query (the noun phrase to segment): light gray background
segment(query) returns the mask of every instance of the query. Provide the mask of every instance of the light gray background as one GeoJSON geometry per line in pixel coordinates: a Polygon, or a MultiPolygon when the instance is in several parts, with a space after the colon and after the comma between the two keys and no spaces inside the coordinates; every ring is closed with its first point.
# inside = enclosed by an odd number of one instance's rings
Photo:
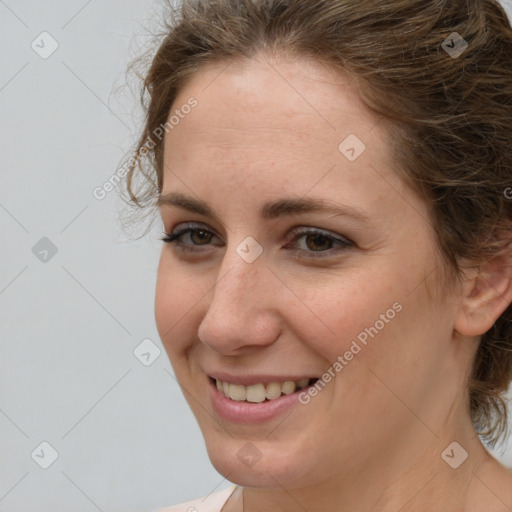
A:
{"type": "MultiPolygon", "coordinates": [[[[124,83],[127,63],[144,43],[152,23],[161,8],[152,0],[70,1],[0,0],[0,76],[1,156],[0,223],[3,250],[0,271],[0,331],[2,347],[0,362],[0,512],[39,512],[150,511],[226,487],[230,484],[210,466],[201,434],[172,375],[171,367],[159,340],[154,321],[154,290],[162,227],[157,221],[151,233],[135,243],[121,230],[118,221],[119,201],[114,190],[103,200],[94,199],[91,191],[112,176],[137,134],[138,98],[128,90],[113,92],[124,83]],[[149,366],[144,366],[132,352],[147,337],[161,350],[161,355],[149,366]],[[57,254],[42,263],[31,250],[45,236],[57,247],[57,254]],[[34,39],[42,52],[50,48],[50,40],[40,43],[40,33],[47,30],[60,46],[45,60],[30,47],[34,39]],[[38,466],[50,457],[48,448],[37,448],[45,440],[58,452],[58,458],[47,470],[38,466]]],[[[512,445],[507,452],[495,454],[512,467],[512,445]]]]}

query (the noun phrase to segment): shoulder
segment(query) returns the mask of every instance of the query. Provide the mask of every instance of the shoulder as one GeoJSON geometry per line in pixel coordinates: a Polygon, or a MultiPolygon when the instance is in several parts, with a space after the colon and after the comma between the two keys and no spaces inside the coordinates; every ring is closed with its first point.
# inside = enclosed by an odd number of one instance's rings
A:
{"type": "Polygon", "coordinates": [[[511,510],[512,504],[512,468],[505,466],[497,460],[490,457],[487,461],[481,464],[480,469],[476,471],[471,478],[473,485],[469,485],[469,491],[467,497],[467,503],[472,505],[466,509],[469,511],[477,511],[496,512],[504,510],[511,510]]]}
{"type": "Polygon", "coordinates": [[[207,496],[195,499],[162,509],[155,510],[154,512],[220,512],[223,506],[236,488],[236,486],[232,486],[222,490],[211,494],[207,496]]]}

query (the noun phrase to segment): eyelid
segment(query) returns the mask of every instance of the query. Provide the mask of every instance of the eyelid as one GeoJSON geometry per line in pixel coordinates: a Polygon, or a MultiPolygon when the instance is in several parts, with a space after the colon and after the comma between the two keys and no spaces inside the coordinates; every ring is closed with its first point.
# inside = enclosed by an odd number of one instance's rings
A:
{"type": "MultiPolygon", "coordinates": [[[[291,235],[300,235],[305,234],[318,233],[324,236],[336,239],[341,242],[353,243],[351,240],[344,236],[333,232],[329,230],[312,226],[302,225],[289,230],[291,235]]],[[[171,234],[176,235],[180,235],[186,233],[188,229],[196,229],[198,230],[203,229],[206,231],[210,232],[216,236],[220,236],[216,232],[207,225],[199,222],[187,222],[189,223],[178,224],[180,227],[176,233],[171,233],[177,228],[175,227],[171,229],[170,233],[165,232],[166,235],[170,236],[171,234]]]]}
{"type": "MultiPolygon", "coordinates": [[[[290,249],[291,252],[305,254],[304,258],[318,258],[336,255],[345,250],[356,245],[351,240],[343,236],[324,229],[311,226],[303,226],[294,227],[290,232],[292,239],[285,247],[303,237],[317,234],[326,238],[339,246],[322,251],[310,251],[303,249],[290,249]]],[[[205,251],[200,249],[201,245],[180,243],[179,238],[184,235],[194,231],[204,231],[210,233],[214,236],[219,236],[209,227],[201,223],[193,222],[189,223],[184,223],[176,232],[172,232],[177,228],[173,228],[170,233],[165,233],[165,237],[161,239],[165,242],[174,244],[178,250],[200,253],[205,251]]],[[[210,246],[213,244],[209,243],[204,246],[210,246]]]]}
{"type": "Polygon", "coordinates": [[[173,237],[179,237],[192,231],[200,231],[202,230],[210,233],[215,236],[220,237],[215,231],[208,226],[204,224],[195,222],[188,223],[178,224],[180,226],[177,230],[175,226],[169,233],[165,232],[165,235],[168,237],[172,236],[173,237]]]}
{"type": "Polygon", "coordinates": [[[348,244],[354,244],[351,240],[346,237],[325,229],[311,226],[307,226],[303,225],[292,229],[290,232],[291,235],[300,235],[298,236],[309,234],[318,234],[326,237],[340,242],[344,242],[348,244]]]}

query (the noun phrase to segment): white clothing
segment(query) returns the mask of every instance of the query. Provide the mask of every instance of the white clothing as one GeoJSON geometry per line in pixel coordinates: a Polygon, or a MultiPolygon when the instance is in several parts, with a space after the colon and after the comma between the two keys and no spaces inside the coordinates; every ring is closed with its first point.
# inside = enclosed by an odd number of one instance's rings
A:
{"type": "Polygon", "coordinates": [[[154,512],[220,512],[222,508],[233,493],[237,486],[235,485],[211,494],[205,497],[195,499],[162,509],[157,510],[154,512]]]}

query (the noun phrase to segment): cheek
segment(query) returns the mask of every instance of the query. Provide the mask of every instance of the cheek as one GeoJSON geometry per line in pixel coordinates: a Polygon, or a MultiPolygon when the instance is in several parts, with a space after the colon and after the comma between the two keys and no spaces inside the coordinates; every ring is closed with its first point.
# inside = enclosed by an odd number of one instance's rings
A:
{"type": "Polygon", "coordinates": [[[201,295],[193,284],[192,278],[182,271],[177,271],[177,266],[173,265],[170,258],[162,254],[158,270],[155,295],[155,321],[160,338],[170,358],[186,350],[189,342],[195,338],[190,331],[191,317],[194,313],[194,308],[201,301],[201,295]]]}
{"type": "Polygon", "coordinates": [[[353,347],[354,352],[358,350],[352,343],[356,342],[362,349],[374,337],[381,337],[389,329],[389,325],[398,321],[402,309],[398,299],[400,294],[393,290],[388,283],[366,276],[347,276],[343,278],[332,279],[322,282],[317,280],[308,291],[303,290],[301,298],[304,305],[294,311],[289,310],[290,325],[295,325],[301,339],[324,358],[332,363],[353,347]]]}
{"type": "Polygon", "coordinates": [[[295,325],[297,337],[325,361],[326,369],[337,375],[343,373],[350,381],[359,379],[368,369],[391,380],[401,377],[395,373],[398,365],[406,369],[403,376],[422,372],[421,361],[428,367],[435,353],[431,337],[441,338],[446,326],[436,313],[440,306],[432,303],[424,286],[418,286],[419,277],[415,281],[414,276],[424,275],[416,269],[407,268],[407,263],[402,261],[403,265],[389,266],[386,271],[345,274],[343,278],[318,280],[301,294],[301,299],[308,307],[288,311],[290,325],[295,325]]]}

